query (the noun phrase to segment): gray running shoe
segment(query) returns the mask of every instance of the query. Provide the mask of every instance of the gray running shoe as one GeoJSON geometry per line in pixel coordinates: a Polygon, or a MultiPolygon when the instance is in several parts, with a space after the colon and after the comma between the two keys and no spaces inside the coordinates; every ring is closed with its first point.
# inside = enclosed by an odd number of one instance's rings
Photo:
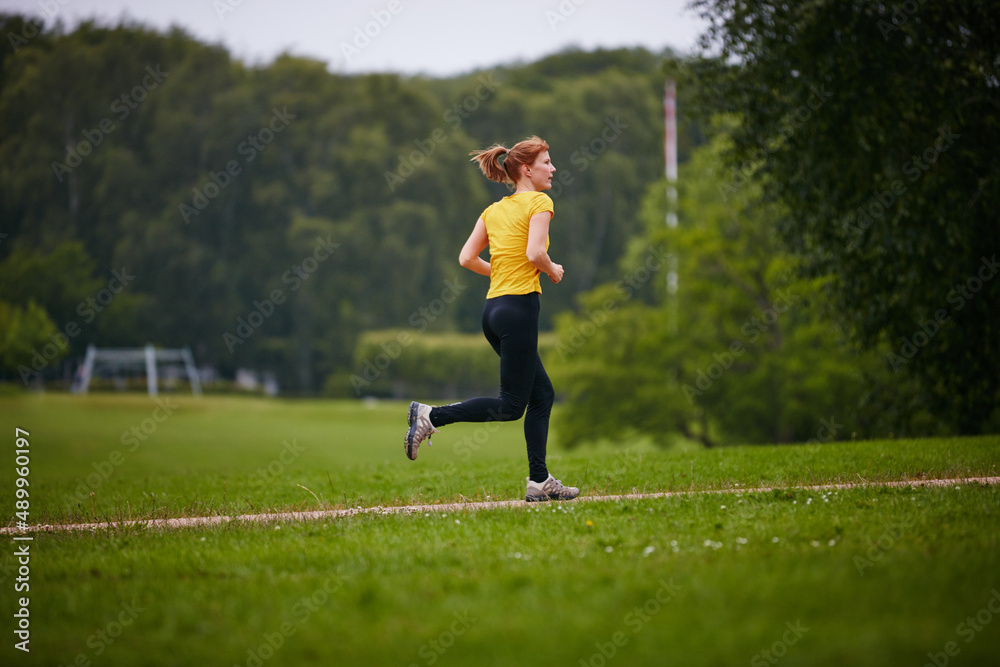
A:
{"type": "Polygon", "coordinates": [[[428,439],[428,445],[432,445],[430,435],[439,431],[431,424],[430,417],[431,406],[415,402],[410,403],[407,419],[409,427],[404,440],[404,449],[409,459],[413,460],[417,458],[419,446],[424,439],[428,439]]]}
{"type": "Polygon", "coordinates": [[[580,492],[579,488],[565,486],[550,474],[547,480],[541,483],[537,483],[528,478],[527,483],[526,502],[532,502],[555,500],[571,500],[578,496],[580,492]]]}

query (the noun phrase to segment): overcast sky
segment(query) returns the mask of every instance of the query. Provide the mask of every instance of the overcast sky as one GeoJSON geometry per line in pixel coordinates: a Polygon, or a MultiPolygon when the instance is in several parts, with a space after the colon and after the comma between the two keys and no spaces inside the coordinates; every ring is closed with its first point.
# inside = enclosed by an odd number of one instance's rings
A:
{"type": "Polygon", "coordinates": [[[705,24],[686,8],[688,0],[501,0],[486,2],[447,0],[271,0],[0,0],[0,11],[27,13],[48,18],[47,24],[59,19],[71,30],[82,19],[98,18],[102,23],[116,23],[124,17],[161,30],[176,24],[201,41],[224,44],[232,54],[250,64],[266,64],[283,51],[328,62],[331,70],[353,73],[379,71],[446,76],[496,64],[534,60],[572,45],[582,48],[643,46],[656,51],[668,46],[682,53],[690,52],[705,24]]]}

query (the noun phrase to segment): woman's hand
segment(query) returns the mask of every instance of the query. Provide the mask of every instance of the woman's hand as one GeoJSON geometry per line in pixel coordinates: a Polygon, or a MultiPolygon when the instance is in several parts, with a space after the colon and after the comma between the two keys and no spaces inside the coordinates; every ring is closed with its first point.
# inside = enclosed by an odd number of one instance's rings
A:
{"type": "Polygon", "coordinates": [[[564,273],[564,269],[562,265],[554,263],[552,263],[552,268],[548,274],[553,283],[558,284],[562,280],[564,273]]]}

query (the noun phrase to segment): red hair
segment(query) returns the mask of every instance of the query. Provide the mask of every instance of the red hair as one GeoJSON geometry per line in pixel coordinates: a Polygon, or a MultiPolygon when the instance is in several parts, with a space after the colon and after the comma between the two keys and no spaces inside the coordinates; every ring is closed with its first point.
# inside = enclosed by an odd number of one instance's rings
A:
{"type": "Polygon", "coordinates": [[[532,164],[541,152],[549,150],[549,144],[537,136],[531,136],[517,143],[510,150],[497,143],[486,149],[471,152],[473,162],[477,162],[480,169],[485,176],[493,181],[507,184],[512,190],[516,183],[522,166],[532,164]]]}

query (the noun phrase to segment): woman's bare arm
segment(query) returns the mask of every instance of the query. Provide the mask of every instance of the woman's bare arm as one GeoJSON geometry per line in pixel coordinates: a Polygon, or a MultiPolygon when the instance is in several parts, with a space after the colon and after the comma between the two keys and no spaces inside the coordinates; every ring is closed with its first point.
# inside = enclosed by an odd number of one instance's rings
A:
{"type": "Polygon", "coordinates": [[[564,271],[562,266],[553,262],[546,251],[550,221],[552,216],[551,212],[543,211],[532,216],[529,223],[529,232],[526,253],[528,261],[538,270],[548,275],[554,283],[559,283],[563,277],[564,271]]]}
{"type": "Polygon", "coordinates": [[[487,248],[489,243],[484,220],[480,217],[477,221],[475,227],[461,250],[459,260],[461,266],[481,275],[489,277],[491,272],[491,264],[480,257],[480,253],[487,248]]]}

